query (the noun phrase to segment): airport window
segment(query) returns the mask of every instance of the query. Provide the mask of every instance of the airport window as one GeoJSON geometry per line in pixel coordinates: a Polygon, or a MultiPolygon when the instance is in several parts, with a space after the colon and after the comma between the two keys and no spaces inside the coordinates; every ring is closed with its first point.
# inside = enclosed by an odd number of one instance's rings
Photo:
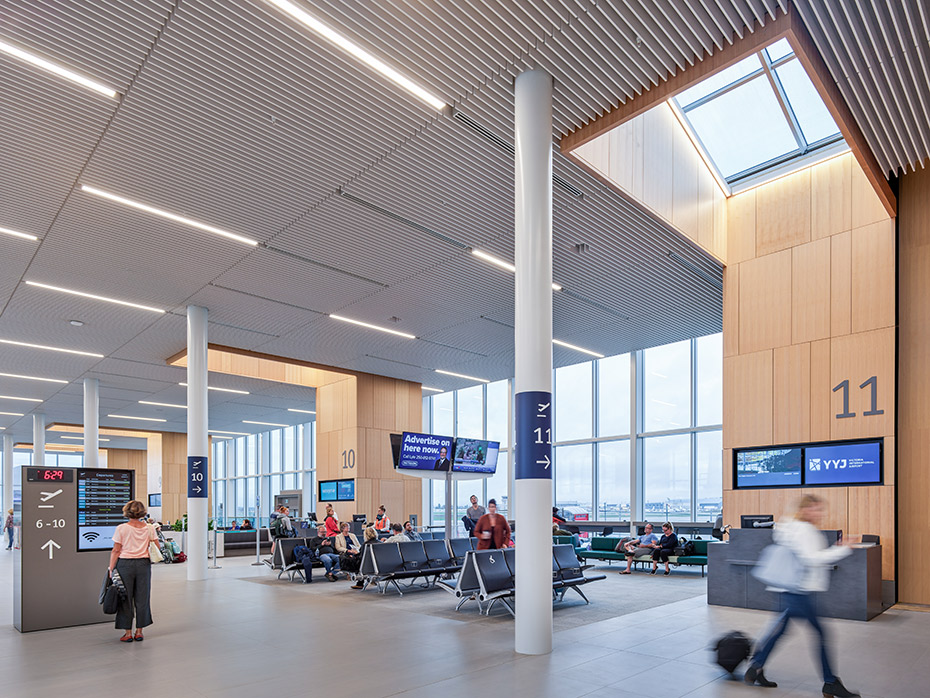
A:
{"type": "Polygon", "coordinates": [[[450,392],[437,395],[433,398],[432,405],[432,433],[447,436],[453,435],[454,431],[454,393],[450,392]]]}
{"type": "Polygon", "coordinates": [[[678,435],[650,437],[643,440],[643,463],[644,481],[643,508],[645,520],[692,521],[691,471],[691,437],[687,433],[678,435]]]}
{"type": "Polygon", "coordinates": [[[695,391],[697,412],[695,426],[702,426],[722,424],[722,380],[723,354],[722,335],[716,334],[696,339],[696,387],[695,391]]]}
{"type": "Polygon", "coordinates": [[[492,383],[487,386],[486,421],[486,429],[487,439],[499,442],[502,449],[508,447],[510,442],[509,413],[511,394],[510,383],[506,379],[492,383]]]}
{"type": "Polygon", "coordinates": [[[592,438],[593,433],[592,361],[555,369],[555,391],[560,397],[555,403],[555,420],[554,427],[556,440],[561,442],[592,438]]]}
{"type": "Polygon", "coordinates": [[[624,440],[597,443],[597,507],[595,511],[595,519],[605,521],[618,521],[629,520],[630,512],[630,487],[631,483],[630,462],[630,440],[624,440]]]}
{"type": "Polygon", "coordinates": [[[482,426],[484,419],[484,408],[483,384],[457,391],[456,396],[457,403],[456,408],[456,436],[471,438],[482,438],[483,432],[482,426]]]}
{"type": "Polygon", "coordinates": [[[846,149],[839,129],[786,39],[782,39],[769,47],[712,76],[676,96],[673,101],[718,174],[731,186],[742,187],[753,185],[777,176],[789,168],[796,168],[801,161],[828,156],[846,149]]]}
{"type": "Polygon", "coordinates": [[[628,435],[630,431],[630,354],[624,354],[599,360],[597,364],[597,436],[617,436],[628,435]]]}
{"type": "Polygon", "coordinates": [[[721,466],[722,442],[722,430],[696,433],[696,466],[695,470],[696,492],[696,510],[694,520],[699,521],[712,521],[722,513],[722,478],[723,470],[721,466]]]}
{"type": "Polygon", "coordinates": [[[646,432],[674,430],[691,427],[691,342],[687,340],[645,350],[644,355],[644,424],[646,432]]]}
{"type": "Polygon", "coordinates": [[[593,519],[592,512],[593,493],[592,472],[592,444],[579,444],[575,445],[559,446],[555,448],[555,503],[569,519],[578,520],[593,519]]]}

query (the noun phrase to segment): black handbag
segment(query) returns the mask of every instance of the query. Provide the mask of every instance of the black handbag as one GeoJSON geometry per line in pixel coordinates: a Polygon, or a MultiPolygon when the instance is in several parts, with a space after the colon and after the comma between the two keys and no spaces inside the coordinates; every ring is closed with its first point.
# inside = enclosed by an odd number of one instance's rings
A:
{"type": "Polygon", "coordinates": [[[117,613],[120,595],[119,588],[113,581],[111,575],[107,572],[100,594],[100,601],[104,614],[111,615],[117,613]]]}

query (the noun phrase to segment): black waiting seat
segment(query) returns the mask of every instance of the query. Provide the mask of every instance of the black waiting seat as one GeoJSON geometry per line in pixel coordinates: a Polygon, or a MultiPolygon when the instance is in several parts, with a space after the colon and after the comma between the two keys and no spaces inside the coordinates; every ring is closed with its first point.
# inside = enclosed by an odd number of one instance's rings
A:
{"type": "Polygon", "coordinates": [[[296,560],[294,556],[294,551],[297,546],[302,545],[308,545],[307,539],[301,538],[281,538],[276,541],[274,551],[272,568],[278,570],[278,580],[282,575],[287,574],[291,582],[297,574],[302,580],[304,576],[303,565],[296,560]]]}
{"type": "Polygon", "coordinates": [[[404,571],[422,571],[428,569],[428,560],[422,542],[414,542],[397,543],[403,562],[404,571]]]}
{"type": "Polygon", "coordinates": [[[509,599],[514,595],[514,580],[502,550],[492,549],[490,550],[474,551],[474,564],[477,572],[480,590],[477,596],[479,602],[489,602],[485,614],[489,614],[491,608],[496,601],[502,601],[510,613],[514,614],[513,606],[509,599]]]}
{"type": "Polygon", "coordinates": [[[506,562],[510,571],[512,577],[515,577],[516,571],[516,550],[513,548],[507,548],[502,551],[504,555],[505,562],[506,562]]]}
{"type": "Polygon", "coordinates": [[[383,594],[387,588],[388,584],[393,584],[399,594],[403,595],[397,581],[401,579],[408,579],[422,575],[418,570],[407,569],[400,551],[399,544],[387,543],[369,545],[372,550],[373,563],[375,571],[374,581],[376,581],[383,594]]]}
{"type": "Polygon", "coordinates": [[[473,537],[469,537],[467,540],[469,541],[470,546],[472,550],[477,550],[477,538],[473,537]]]}
{"type": "Polygon", "coordinates": [[[572,545],[553,545],[553,560],[557,569],[554,573],[553,588],[560,593],[559,599],[563,599],[566,590],[573,589],[589,604],[588,599],[579,587],[590,582],[606,579],[604,574],[588,576],[584,575],[572,545]]]}
{"type": "Polygon", "coordinates": [[[435,570],[440,573],[453,573],[459,571],[461,564],[455,564],[447,548],[444,540],[430,540],[422,542],[428,561],[429,568],[435,570]]]}
{"type": "Polygon", "coordinates": [[[478,574],[474,562],[475,551],[468,551],[464,558],[460,573],[454,583],[450,581],[442,580],[438,581],[438,585],[454,594],[459,600],[454,610],[459,611],[468,600],[476,600],[478,604],[480,613],[481,607],[481,602],[478,598],[481,588],[478,578],[478,574]]]}
{"type": "Polygon", "coordinates": [[[449,546],[449,552],[454,563],[459,565],[463,564],[466,553],[472,550],[470,539],[466,538],[454,538],[448,540],[449,546]]]}

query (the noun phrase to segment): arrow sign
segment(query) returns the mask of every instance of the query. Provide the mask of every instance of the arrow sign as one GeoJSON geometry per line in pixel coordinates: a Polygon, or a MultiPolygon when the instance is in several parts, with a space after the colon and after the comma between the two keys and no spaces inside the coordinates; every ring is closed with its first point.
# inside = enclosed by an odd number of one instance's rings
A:
{"type": "Polygon", "coordinates": [[[527,391],[518,393],[515,398],[516,453],[515,466],[515,476],[516,480],[527,479],[551,479],[552,475],[551,465],[552,461],[552,397],[549,391],[527,391]]]}
{"type": "Polygon", "coordinates": [[[542,460],[537,460],[536,463],[539,464],[544,464],[545,469],[548,469],[551,463],[550,459],[549,459],[548,455],[545,455],[542,460]]]}
{"type": "Polygon", "coordinates": [[[207,457],[192,456],[188,456],[188,487],[187,494],[188,498],[207,498],[208,470],[208,461],[207,457]]]}
{"type": "Polygon", "coordinates": [[[53,559],[54,549],[59,549],[62,547],[52,540],[50,538],[40,549],[48,549],[49,557],[50,561],[53,559]]]}

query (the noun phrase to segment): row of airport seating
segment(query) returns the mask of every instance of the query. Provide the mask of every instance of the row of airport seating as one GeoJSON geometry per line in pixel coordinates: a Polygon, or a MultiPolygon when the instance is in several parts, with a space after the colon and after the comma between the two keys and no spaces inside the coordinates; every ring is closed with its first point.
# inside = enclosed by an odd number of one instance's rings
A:
{"type": "MultiPolygon", "coordinates": [[[[480,611],[488,615],[496,602],[500,601],[511,614],[515,615],[513,600],[515,592],[516,552],[513,548],[501,550],[480,550],[467,553],[460,573],[455,581],[440,580],[438,584],[458,597],[457,612],[468,600],[476,600],[480,611]]],[[[553,545],[552,566],[553,601],[562,601],[568,589],[576,591],[588,604],[588,599],[580,587],[586,584],[607,578],[604,574],[585,576],[572,545],[553,545]]]]}

